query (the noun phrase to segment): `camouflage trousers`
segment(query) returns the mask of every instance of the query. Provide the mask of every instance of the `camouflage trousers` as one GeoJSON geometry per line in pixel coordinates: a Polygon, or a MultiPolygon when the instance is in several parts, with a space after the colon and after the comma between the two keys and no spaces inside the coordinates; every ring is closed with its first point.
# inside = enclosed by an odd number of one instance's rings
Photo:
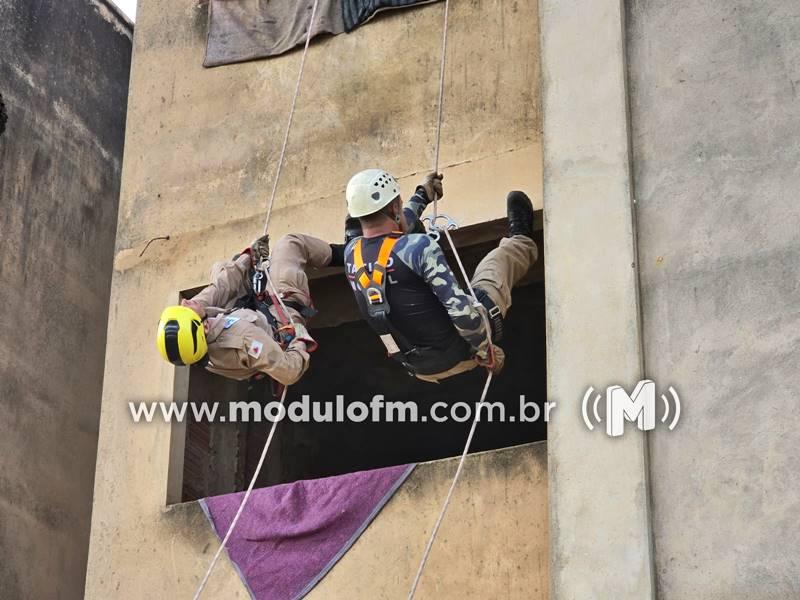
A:
{"type": "MultiPolygon", "coordinates": [[[[498,247],[493,250],[479,263],[471,280],[472,288],[485,291],[500,310],[504,318],[512,303],[511,290],[522,279],[538,258],[538,250],[534,241],[526,236],[519,235],[502,239],[498,247]]],[[[446,371],[430,375],[416,375],[419,379],[433,383],[470,370],[478,366],[474,360],[470,359],[461,362],[446,371]]]]}

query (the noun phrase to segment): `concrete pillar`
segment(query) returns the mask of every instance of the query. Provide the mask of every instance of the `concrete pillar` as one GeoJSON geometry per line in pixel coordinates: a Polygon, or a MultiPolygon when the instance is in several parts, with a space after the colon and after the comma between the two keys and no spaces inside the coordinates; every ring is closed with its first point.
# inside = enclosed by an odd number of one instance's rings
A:
{"type": "Polygon", "coordinates": [[[551,599],[640,599],[654,597],[644,435],[630,425],[622,438],[607,438],[602,425],[589,432],[581,416],[581,399],[590,385],[603,394],[608,385],[618,384],[630,391],[641,376],[641,354],[633,212],[630,177],[623,30],[623,9],[620,0],[540,0],[543,87],[542,91],[544,150],[544,218],[545,222],[548,383],[549,400],[559,403],[548,430],[548,460],[550,499],[551,599]]]}

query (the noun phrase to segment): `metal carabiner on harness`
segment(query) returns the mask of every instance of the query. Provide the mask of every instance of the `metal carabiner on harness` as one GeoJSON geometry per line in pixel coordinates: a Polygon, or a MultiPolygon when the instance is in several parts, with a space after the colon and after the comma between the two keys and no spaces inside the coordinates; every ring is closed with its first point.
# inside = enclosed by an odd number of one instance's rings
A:
{"type": "Polygon", "coordinates": [[[253,273],[251,277],[253,292],[257,295],[264,293],[265,289],[265,273],[258,268],[255,268],[253,273]]]}
{"type": "Polygon", "coordinates": [[[441,231],[444,229],[452,231],[459,227],[456,221],[451,217],[445,214],[440,213],[434,217],[425,217],[420,220],[425,224],[428,231],[428,235],[437,242],[439,242],[441,235],[441,231]],[[436,223],[441,220],[445,220],[444,227],[442,227],[436,223]]]}

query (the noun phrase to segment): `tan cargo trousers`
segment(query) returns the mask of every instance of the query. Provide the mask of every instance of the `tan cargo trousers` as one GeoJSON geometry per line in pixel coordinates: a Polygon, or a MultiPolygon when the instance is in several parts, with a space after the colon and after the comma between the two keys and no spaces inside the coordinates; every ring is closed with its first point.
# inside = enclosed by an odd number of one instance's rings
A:
{"type": "MultiPolygon", "coordinates": [[[[263,373],[284,384],[291,384],[297,381],[307,369],[310,357],[303,342],[295,339],[284,349],[274,340],[272,328],[265,316],[258,311],[242,308],[233,310],[237,300],[248,292],[251,258],[244,253],[237,260],[217,262],[211,269],[211,283],[192,299],[204,307],[209,318],[207,335],[210,363],[207,368],[212,372],[237,380],[247,379],[258,373],[263,373]]],[[[322,240],[303,234],[290,234],[281,238],[273,249],[270,267],[270,274],[278,292],[285,300],[293,300],[309,306],[311,302],[306,268],[321,268],[327,266],[331,257],[331,247],[322,240]]],[[[294,309],[289,308],[292,318],[300,322],[305,321],[294,309]]]]}
{"type": "MultiPolygon", "coordinates": [[[[301,234],[288,234],[279,239],[272,253],[272,257],[270,261],[270,274],[277,290],[284,300],[290,300],[298,302],[306,306],[312,305],[306,268],[319,269],[326,267],[330,263],[332,250],[327,242],[309,235],[301,234]]],[[[301,316],[300,321],[304,320],[301,316]]]]}

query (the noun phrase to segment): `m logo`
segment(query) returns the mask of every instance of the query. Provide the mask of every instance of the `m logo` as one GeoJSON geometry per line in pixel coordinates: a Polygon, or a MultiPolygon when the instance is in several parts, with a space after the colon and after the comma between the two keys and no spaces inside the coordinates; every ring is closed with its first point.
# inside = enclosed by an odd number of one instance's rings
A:
{"type": "MultiPolygon", "coordinates": [[[[606,404],[605,408],[606,434],[612,437],[618,437],[624,434],[625,421],[636,422],[638,428],[642,431],[648,431],[654,429],[656,425],[656,394],[655,383],[650,380],[640,380],[630,396],[623,387],[615,385],[609,386],[606,391],[606,404]]],[[[584,422],[590,430],[594,430],[594,424],[590,421],[588,406],[594,392],[594,387],[589,387],[583,398],[582,411],[584,422]]],[[[680,417],[681,407],[680,400],[674,388],[670,386],[668,390],[671,395],[674,406],[674,417],[667,427],[671,430],[675,427],[680,417]]],[[[660,423],[666,423],[671,411],[671,404],[666,395],[662,394],[661,398],[663,402],[664,410],[660,423]]],[[[594,398],[592,413],[595,422],[599,424],[603,421],[597,409],[602,396],[598,393],[594,398]]]]}

